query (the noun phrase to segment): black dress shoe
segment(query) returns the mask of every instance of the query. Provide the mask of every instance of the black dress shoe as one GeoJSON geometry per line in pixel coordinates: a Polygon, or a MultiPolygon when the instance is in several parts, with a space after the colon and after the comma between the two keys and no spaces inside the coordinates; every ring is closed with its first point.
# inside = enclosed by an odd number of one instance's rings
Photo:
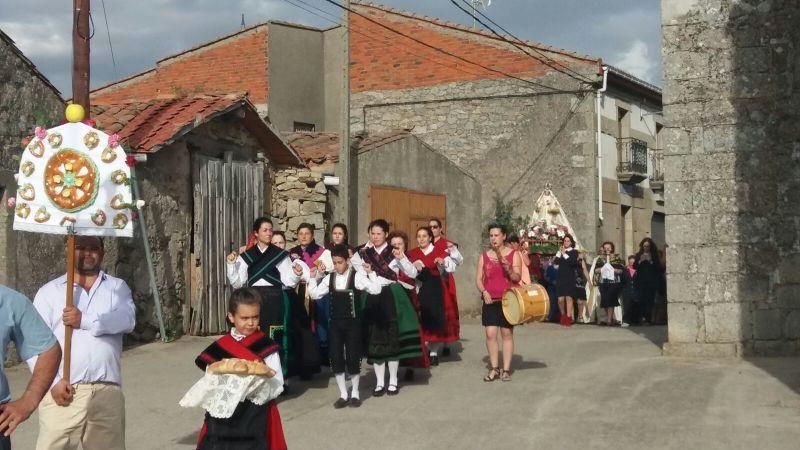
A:
{"type": "Polygon", "coordinates": [[[340,399],[337,399],[333,406],[334,406],[335,409],[340,409],[345,407],[348,406],[348,400],[343,398],[338,398],[340,399]]]}
{"type": "Polygon", "coordinates": [[[431,355],[430,358],[430,365],[433,366],[438,366],[439,364],[439,359],[438,355],[431,355]]]}
{"type": "Polygon", "coordinates": [[[388,391],[387,389],[387,395],[392,396],[394,396],[398,394],[399,392],[399,388],[398,390],[397,386],[393,386],[396,388],[393,390],[389,389],[388,391]]]}
{"type": "Polygon", "coordinates": [[[414,373],[413,369],[409,368],[407,368],[404,375],[404,381],[413,381],[414,379],[414,373]]]}
{"type": "Polygon", "coordinates": [[[375,397],[379,397],[383,396],[386,392],[386,388],[384,387],[379,388],[381,389],[375,389],[373,392],[373,396],[375,397]]]}
{"type": "Polygon", "coordinates": [[[349,401],[349,406],[352,407],[356,408],[361,406],[361,401],[360,399],[356,397],[352,397],[349,401]]]}
{"type": "Polygon", "coordinates": [[[280,395],[281,396],[285,396],[289,395],[290,389],[288,384],[284,384],[283,386],[283,390],[280,395]]]}
{"type": "Polygon", "coordinates": [[[451,354],[451,350],[449,347],[445,346],[443,349],[442,354],[445,357],[449,357],[451,354]]]}

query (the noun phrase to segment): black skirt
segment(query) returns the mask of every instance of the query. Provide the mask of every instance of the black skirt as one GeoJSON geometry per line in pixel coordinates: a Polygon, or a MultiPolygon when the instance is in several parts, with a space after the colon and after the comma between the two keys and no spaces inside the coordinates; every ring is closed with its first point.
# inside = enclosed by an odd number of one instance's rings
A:
{"type": "Polygon", "coordinates": [[[610,308],[619,306],[619,297],[622,290],[622,287],[620,283],[601,283],[599,287],[600,295],[600,308],[610,308]]]}
{"type": "Polygon", "coordinates": [[[198,443],[197,450],[259,450],[268,448],[267,433],[267,405],[258,405],[246,400],[239,404],[230,418],[220,419],[211,417],[207,412],[205,417],[206,433],[202,440],[198,443]]]}
{"type": "Polygon", "coordinates": [[[510,324],[503,313],[501,300],[497,300],[490,304],[483,303],[481,320],[483,326],[496,326],[506,328],[513,328],[513,325],[510,324]]]}

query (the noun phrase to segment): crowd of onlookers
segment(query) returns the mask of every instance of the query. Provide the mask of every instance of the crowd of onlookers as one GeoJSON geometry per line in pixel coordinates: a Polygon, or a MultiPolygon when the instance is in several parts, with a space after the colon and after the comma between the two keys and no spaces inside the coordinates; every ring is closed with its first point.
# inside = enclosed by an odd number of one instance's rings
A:
{"type": "Polygon", "coordinates": [[[562,295],[556,291],[559,267],[557,255],[546,255],[538,251],[529,252],[529,242],[512,235],[507,239],[512,248],[519,250],[531,281],[547,288],[551,304],[547,321],[561,323],[592,323],[622,327],[666,323],[666,249],[659,249],[650,237],[641,240],[637,253],[629,255],[624,261],[615,253],[614,242],[603,242],[596,259],[590,259],[585,252],[578,252],[578,264],[575,270],[575,294],[569,301],[573,302],[566,310],[563,306],[559,309],[558,300],[562,295]],[[599,293],[596,307],[597,315],[587,310],[587,292],[592,283],[599,293]],[[616,306],[622,306],[621,321],[615,318],[613,311],[616,306]],[[561,310],[567,311],[569,318],[562,318],[561,310]]]}

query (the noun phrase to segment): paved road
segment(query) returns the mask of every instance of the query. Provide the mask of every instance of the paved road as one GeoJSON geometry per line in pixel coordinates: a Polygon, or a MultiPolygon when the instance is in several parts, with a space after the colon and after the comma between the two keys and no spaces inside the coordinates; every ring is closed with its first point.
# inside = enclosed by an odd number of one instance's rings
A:
{"type": "MultiPolygon", "coordinates": [[[[666,332],[664,327],[628,329],[581,326],[566,329],[545,323],[515,329],[517,344],[512,382],[483,383],[486,365],[481,326],[475,323],[462,325],[463,349],[433,370],[432,376],[420,376],[396,397],[368,398],[374,383],[370,370],[362,389],[363,407],[356,409],[333,410],[332,403],[338,396],[334,381],[326,376],[308,383],[293,385],[293,394],[279,404],[289,445],[293,449],[344,449],[379,448],[396,449],[592,448],[637,449],[647,448],[692,449],[800,449],[800,358],[737,360],[698,360],[661,357],[659,346],[666,332]]],[[[202,410],[180,408],[176,402],[200,376],[192,359],[212,339],[188,337],[169,344],[154,343],[126,351],[123,358],[129,450],[192,449],[202,418],[202,410]]],[[[38,427],[35,415],[13,435],[15,449],[32,449],[38,427]]],[[[9,370],[13,390],[20,393],[29,375],[24,367],[9,370]]]]}

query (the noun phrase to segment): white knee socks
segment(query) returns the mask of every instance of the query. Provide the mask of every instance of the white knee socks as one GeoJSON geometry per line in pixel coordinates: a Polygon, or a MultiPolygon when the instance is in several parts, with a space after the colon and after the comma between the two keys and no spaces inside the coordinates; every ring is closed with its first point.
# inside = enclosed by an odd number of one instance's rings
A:
{"type": "Polygon", "coordinates": [[[340,394],[341,398],[346,400],[348,398],[345,378],[345,374],[343,373],[337,373],[339,374],[335,374],[335,377],[336,383],[340,391],[340,394]]]}
{"type": "Polygon", "coordinates": [[[398,377],[399,361],[388,361],[389,373],[389,385],[397,387],[398,383],[398,377]]]}
{"type": "Polygon", "coordinates": [[[361,375],[357,374],[355,375],[351,375],[352,389],[351,398],[360,398],[359,395],[359,388],[360,376],[361,375]]]}
{"type": "Polygon", "coordinates": [[[374,363],[373,366],[376,378],[376,390],[382,389],[384,387],[385,379],[385,363],[374,363]]]}

